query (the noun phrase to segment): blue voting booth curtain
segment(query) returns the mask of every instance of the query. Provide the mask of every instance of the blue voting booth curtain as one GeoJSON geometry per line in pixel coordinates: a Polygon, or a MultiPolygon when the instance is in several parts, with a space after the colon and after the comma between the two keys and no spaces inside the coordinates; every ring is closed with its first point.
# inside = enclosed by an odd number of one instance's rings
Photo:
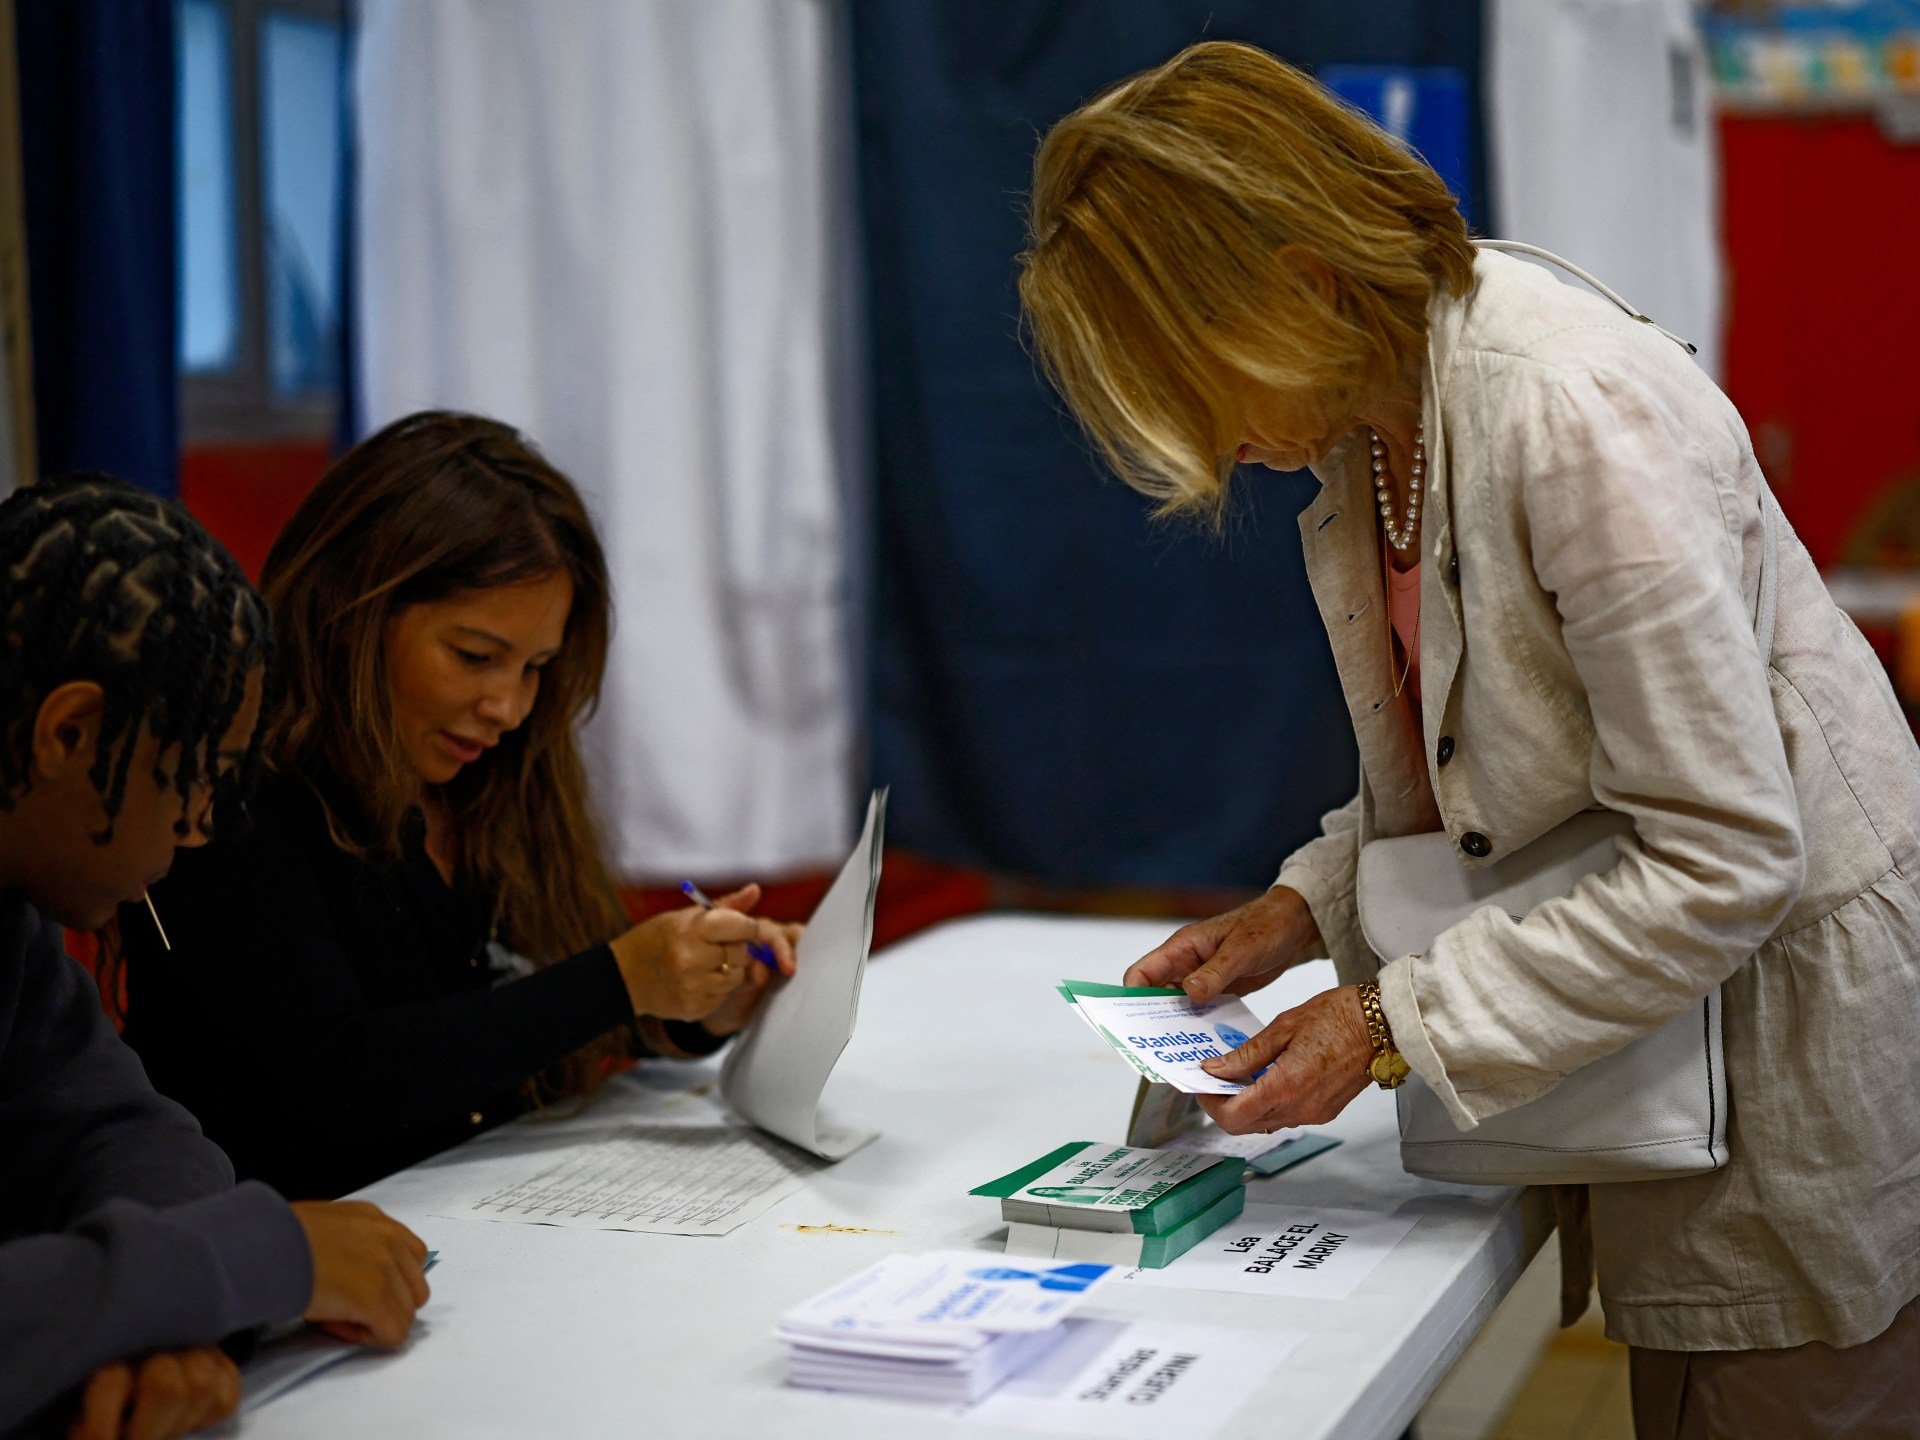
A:
{"type": "Polygon", "coordinates": [[[177,490],[178,428],[176,353],[173,5],[162,0],[22,0],[15,6],[37,446],[41,473],[101,469],[168,496],[177,490]]]}
{"type": "Polygon", "coordinates": [[[1097,90],[1202,38],[1245,39],[1310,68],[1333,63],[1449,70],[1460,79],[1470,124],[1463,189],[1485,193],[1478,181],[1480,6],[1436,0],[1302,0],[1282,6],[1255,0],[856,0],[853,11],[860,178],[870,293],[877,538],[872,663],[872,757],[876,783],[891,783],[890,840],[938,857],[1060,884],[1259,886],[1355,787],[1356,755],[1323,630],[1306,586],[1294,516],[1315,493],[1312,476],[1248,472],[1234,522],[1225,538],[1149,521],[1146,503],[1098,470],[1020,344],[1014,280],[1033,151],[1048,126],[1097,90]]]}

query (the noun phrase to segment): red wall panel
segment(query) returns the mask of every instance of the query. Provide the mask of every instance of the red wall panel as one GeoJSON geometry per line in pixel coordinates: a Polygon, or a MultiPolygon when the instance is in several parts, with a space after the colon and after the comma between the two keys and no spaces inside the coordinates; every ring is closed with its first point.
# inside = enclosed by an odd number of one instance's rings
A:
{"type": "Polygon", "coordinates": [[[1920,391],[1914,354],[1920,339],[1920,146],[1892,144],[1869,117],[1734,117],[1723,119],[1724,225],[1730,279],[1726,388],[1753,432],[1757,452],[1781,502],[1818,564],[1839,562],[1845,538],[1870,504],[1890,485],[1920,472],[1920,391]]]}
{"type": "Polygon", "coordinates": [[[317,480],[330,459],[330,446],[324,441],[195,446],[182,454],[180,498],[187,508],[234,556],[250,578],[256,579],[273,540],[317,480]]]}

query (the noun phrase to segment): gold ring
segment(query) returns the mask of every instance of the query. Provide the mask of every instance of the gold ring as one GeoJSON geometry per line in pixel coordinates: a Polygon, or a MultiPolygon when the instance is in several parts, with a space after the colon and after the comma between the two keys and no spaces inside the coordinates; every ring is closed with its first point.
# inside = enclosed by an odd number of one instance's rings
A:
{"type": "Polygon", "coordinates": [[[718,968],[718,972],[722,977],[730,975],[732,968],[731,961],[724,958],[718,968]]]}

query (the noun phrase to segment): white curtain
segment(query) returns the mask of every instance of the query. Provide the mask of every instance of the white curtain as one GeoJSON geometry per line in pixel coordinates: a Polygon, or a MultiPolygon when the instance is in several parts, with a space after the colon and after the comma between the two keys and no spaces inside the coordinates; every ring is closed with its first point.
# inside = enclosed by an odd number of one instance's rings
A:
{"type": "Polygon", "coordinates": [[[363,0],[356,73],[359,375],[367,430],[423,406],[468,408],[520,426],[587,495],[613,570],[617,623],[604,704],[588,735],[598,803],[622,871],[633,878],[772,873],[841,858],[852,834],[854,746],[847,618],[850,446],[844,393],[845,97],[840,9],[821,0],[363,0]]]}
{"type": "Polygon", "coordinates": [[[1488,0],[1487,96],[1494,197],[1494,234],[1551,249],[1592,273],[1657,322],[1698,346],[1698,361],[1716,379],[1722,374],[1723,262],[1719,238],[1717,144],[1709,100],[1709,75],[1696,17],[1689,0],[1488,0]]]}

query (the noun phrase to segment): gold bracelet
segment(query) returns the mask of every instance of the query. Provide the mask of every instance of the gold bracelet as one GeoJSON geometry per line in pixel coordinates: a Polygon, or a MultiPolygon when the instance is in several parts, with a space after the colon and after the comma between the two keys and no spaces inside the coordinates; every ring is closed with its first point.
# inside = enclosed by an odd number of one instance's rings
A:
{"type": "Polygon", "coordinates": [[[1392,1034],[1380,1001],[1379,983],[1370,981],[1356,987],[1375,1053],[1368,1067],[1368,1074],[1381,1088],[1390,1090],[1402,1085],[1410,1072],[1410,1068],[1402,1055],[1394,1048],[1392,1034]]]}

